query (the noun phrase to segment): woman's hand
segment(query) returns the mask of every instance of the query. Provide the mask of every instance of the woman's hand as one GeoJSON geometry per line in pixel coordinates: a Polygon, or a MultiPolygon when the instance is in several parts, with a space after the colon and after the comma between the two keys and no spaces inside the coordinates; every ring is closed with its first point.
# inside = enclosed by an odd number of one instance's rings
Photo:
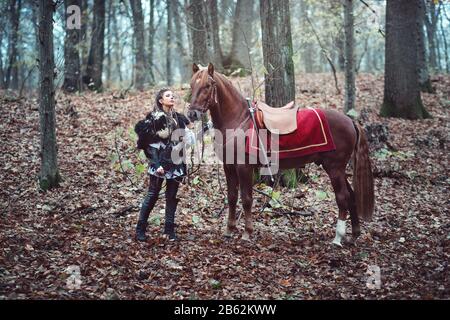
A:
{"type": "Polygon", "coordinates": [[[158,174],[163,175],[164,175],[165,172],[162,166],[160,166],[156,171],[158,174]]]}

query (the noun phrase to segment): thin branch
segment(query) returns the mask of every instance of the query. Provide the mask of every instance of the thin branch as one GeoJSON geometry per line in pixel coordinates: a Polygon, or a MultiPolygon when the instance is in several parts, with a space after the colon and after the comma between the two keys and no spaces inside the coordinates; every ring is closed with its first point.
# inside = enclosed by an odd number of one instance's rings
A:
{"type": "Polygon", "coordinates": [[[341,93],[339,88],[338,86],[338,82],[336,74],[336,69],[332,61],[322,43],[312,23],[307,15],[305,15],[305,17],[308,23],[309,23],[314,34],[320,47],[322,52],[326,58],[332,70],[335,82],[335,87],[338,94],[340,94],[341,93]]]}

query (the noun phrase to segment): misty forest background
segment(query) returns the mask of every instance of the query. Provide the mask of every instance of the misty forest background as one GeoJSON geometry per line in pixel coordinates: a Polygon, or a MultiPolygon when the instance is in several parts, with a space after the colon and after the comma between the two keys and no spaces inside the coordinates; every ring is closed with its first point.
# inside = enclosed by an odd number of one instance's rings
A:
{"type": "Polygon", "coordinates": [[[0,0],[0,161],[2,176],[0,180],[0,298],[201,299],[247,299],[450,298],[448,246],[450,242],[448,155],[450,90],[450,2],[443,0],[254,0],[72,0],[60,1],[0,0]],[[364,224],[362,237],[341,249],[330,246],[338,213],[329,178],[315,164],[281,173],[278,185],[269,185],[258,179],[254,196],[255,239],[246,243],[237,236],[226,240],[222,235],[226,214],[224,173],[220,166],[190,166],[192,176],[180,188],[176,222],[181,241],[169,243],[161,235],[164,201],[159,201],[150,217],[149,242],[141,244],[132,240],[138,212],[147,184],[145,155],[135,148],[134,124],[152,109],[155,92],[162,87],[172,87],[178,98],[176,109],[184,112],[189,98],[189,82],[194,62],[205,66],[211,62],[245,95],[278,107],[292,100],[304,107],[332,108],[347,114],[364,127],[368,137],[375,181],[376,206],[374,221],[364,224]],[[382,286],[377,290],[366,286],[368,267],[381,266],[382,286]],[[77,289],[70,286],[72,265],[81,271],[81,285],[77,289]],[[285,214],[291,208],[312,214],[308,217],[285,214]]]}

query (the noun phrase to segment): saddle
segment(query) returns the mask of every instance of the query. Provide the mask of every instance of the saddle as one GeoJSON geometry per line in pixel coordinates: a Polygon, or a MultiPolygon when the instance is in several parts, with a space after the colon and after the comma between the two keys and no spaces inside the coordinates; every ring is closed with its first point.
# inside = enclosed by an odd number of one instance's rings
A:
{"type": "Polygon", "coordinates": [[[273,130],[278,130],[278,134],[282,135],[291,133],[297,130],[297,112],[300,106],[295,106],[294,100],[284,106],[279,108],[275,108],[271,107],[264,103],[260,102],[256,103],[256,120],[258,128],[262,129],[266,129],[273,133],[273,130]]]}

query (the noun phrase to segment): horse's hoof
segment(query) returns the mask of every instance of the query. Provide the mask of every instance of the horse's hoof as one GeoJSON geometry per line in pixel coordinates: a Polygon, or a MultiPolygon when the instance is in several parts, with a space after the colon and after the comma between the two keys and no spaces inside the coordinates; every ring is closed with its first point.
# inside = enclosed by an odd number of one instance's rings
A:
{"type": "Polygon", "coordinates": [[[336,245],[340,247],[343,247],[341,243],[340,239],[334,239],[332,242],[332,244],[336,245]]]}
{"type": "Polygon", "coordinates": [[[224,236],[228,238],[232,237],[233,233],[238,230],[237,229],[236,227],[233,228],[227,227],[224,233],[224,236]]]}

